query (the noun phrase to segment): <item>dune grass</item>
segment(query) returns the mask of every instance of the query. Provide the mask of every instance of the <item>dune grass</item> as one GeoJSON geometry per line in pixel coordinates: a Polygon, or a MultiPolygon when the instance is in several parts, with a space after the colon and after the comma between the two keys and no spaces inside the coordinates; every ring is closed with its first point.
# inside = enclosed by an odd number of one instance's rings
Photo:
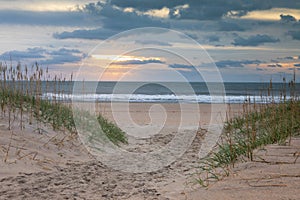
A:
{"type": "MultiPolygon", "coordinates": [[[[258,104],[248,101],[243,106],[243,115],[232,119],[228,119],[224,126],[223,135],[218,145],[214,151],[200,162],[199,169],[196,181],[202,186],[207,187],[209,184],[219,180],[229,174],[230,170],[241,157],[245,157],[253,162],[253,151],[258,148],[270,144],[286,144],[287,139],[289,142],[291,137],[300,135],[300,102],[297,96],[294,79],[289,83],[290,91],[290,98],[287,100],[286,90],[283,91],[282,96],[282,101],[279,103],[275,103],[271,100],[265,104],[258,104]]],[[[272,83],[270,83],[270,88],[272,87],[272,83]]],[[[269,90],[267,94],[271,94],[269,90]]],[[[273,99],[272,97],[265,99],[273,99]]]]}
{"type": "MultiPolygon", "coordinates": [[[[54,92],[52,93],[63,95],[67,89],[71,92],[72,90],[72,77],[68,80],[62,76],[52,75],[48,72],[48,69],[44,71],[37,63],[29,69],[26,65],[23,69],[20,63],[15,67],[11,66],[9,67],[1,63],[0,66],[0,103],[2,116],[7,116],[9,121],[8,125],[8,129],[12,129],[12,126],[19,122],[18,126],[22,129],[25,128],[26,123],[32,124],[34,119],[37,124],[37,129],[40,133],[40,128],[42,123],[51,125],[54,130],[66,130],[72,134],[77,134],[76,129],[73,112],[70,102],[62,100],[57,100],[55,96],[51,99],[44,98],[41,96],[49,91],[47,90],[54,92]],[[66,86],[71,87],[66,89],[66,86]],[[28,117],[25,120],[24,116],[28,117]]],[[[105,119],[99,114],[98,119],[98,123],[100,123],[102,130],[100,134],[104,133],[113,144],[127,143],[127,139],[124,132],[114,124],[105,119]]]]}

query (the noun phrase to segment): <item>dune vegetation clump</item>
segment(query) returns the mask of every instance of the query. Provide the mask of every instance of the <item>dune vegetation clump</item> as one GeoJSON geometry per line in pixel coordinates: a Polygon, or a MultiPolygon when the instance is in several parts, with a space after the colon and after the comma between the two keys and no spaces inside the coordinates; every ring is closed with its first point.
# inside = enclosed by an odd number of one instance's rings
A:
{"type": "Polygon", "coordinates": [[[272,81],[271,81],[267,90],[266,96],[261,96],[261,98],[266,99],[265,103],[258,104],[250,101],[250,97],[243,105],[243,115],[230,119],[228,118],[223,130],[223,135],[214,151],[200,162],[199,171],[197,174],[197,182],[202,186],[207,187],[211,183],[221,179],[229,174],[230,170],[241,157],[246,158],[253,161],[253,151],[258,148],[270,144],[288,144],[292,137],[300,135],[300,103],[295,82],[295,78],[288,83],[286,83],[284,77],[282,85],[283,87],[280,97],[280,102],[274,102],[274,99],[272,95],[272,81]]]}
{"type": "MultiPolygon", "coordinates": [[[[63,96],[71,93],[74,82],[71,75],[69,81],[64,77],[52,74],[46,69],[41,68],[37,63],[31,67],[22,67],[20,63],[15,67],[0,63],[0,103],[2,116],[8,117],[8,129],[12,129],[12,126],[16,127],[17,126],[23,129],[29,124],[36,123],[38,132],[41,132],[41,124],[46,124],[51,125],[54,130],[66,130],[71,134],[77,134],[73,116],[73,111],[71,105],[70,99],[58,99],[57,96],[63,96]],[[43,94],[53,93],[53,97],[49,98],[43,94]]],[[[104,133],[108,138],[112,142],[116,144],[121,143],[126,143],[127,141],[125,133],[113,123],[106,120],[99,114],[98,119],[102,129],[100,135],[104,133]]]]}

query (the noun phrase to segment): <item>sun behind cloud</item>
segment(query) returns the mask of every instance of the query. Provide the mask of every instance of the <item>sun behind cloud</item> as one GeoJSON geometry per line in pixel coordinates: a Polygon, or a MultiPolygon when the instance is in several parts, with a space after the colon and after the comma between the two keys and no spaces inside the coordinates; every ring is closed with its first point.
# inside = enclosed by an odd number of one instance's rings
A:
{"type": "Polygon", "coordinates": [[[147,57],[137,56],[119,55],[100,55],[94,54],[96,55],[92,55],[91,57],[98,60],[105,60],[110,61],[115,64],[132,63],[132,64],[136,63],[151,62],[163,62],[163,60],[161,58],[157,57],[147,57]]]}

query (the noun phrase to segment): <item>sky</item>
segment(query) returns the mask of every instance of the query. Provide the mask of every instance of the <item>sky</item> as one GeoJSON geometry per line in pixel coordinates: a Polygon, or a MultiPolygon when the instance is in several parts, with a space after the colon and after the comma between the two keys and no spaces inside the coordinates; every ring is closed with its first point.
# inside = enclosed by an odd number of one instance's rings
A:
{"type": "Polygon", "coordinates": [[[296,71],[296,80],[300,83],[300,0],[294,0],[184,0],[112,0],[108,1],[56,0],[1,0],[0,7],[0,60],[3,64],[18,63],[30,66],[37,62],[42,68],[47,68],[53,73],[58,73],[68,77],[73,73],[78,80],[127,81],[214,81],[220,78],[226,82],[267,82],[271,80],[275,82],[281,82],[284,78],[291,79],[296,71]]]}

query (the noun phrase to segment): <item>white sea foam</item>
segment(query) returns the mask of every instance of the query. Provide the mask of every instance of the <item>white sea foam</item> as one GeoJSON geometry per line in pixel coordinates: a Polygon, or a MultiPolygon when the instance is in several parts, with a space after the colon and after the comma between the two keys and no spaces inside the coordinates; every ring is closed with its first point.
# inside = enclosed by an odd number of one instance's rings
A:
{"type": "Polygon", "coordinates": [[[234,95],[222,96],[200,95],[176,95],[172,94],[156,95],[134,94],[79,94],[63,94],[45,93],[42,98],[51,100],[55,99],[58,100],[77,101],[92,102],[96,101],[105,102],[151,102],[170,103],[174,102],[193,103],[243,103],[250,100],[250,102],[262,103],[275,102],[277,103],[281,101],[281,98],[278,96],[271,97],[251,96],[242,96],[234,95]]]}

